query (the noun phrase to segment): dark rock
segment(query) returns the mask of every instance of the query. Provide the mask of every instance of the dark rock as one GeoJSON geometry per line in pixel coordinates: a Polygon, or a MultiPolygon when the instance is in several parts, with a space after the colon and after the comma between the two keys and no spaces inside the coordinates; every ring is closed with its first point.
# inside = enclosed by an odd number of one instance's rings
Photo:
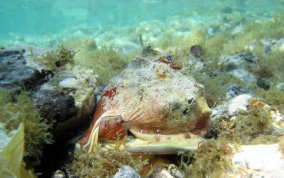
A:
{"type": "Polygon", "coordinates": [[[13,91],[16,93],[20,93],[27,90],[32,91],[31,95],[36,105],[40,112],[42,117],[50,121],[62,122],[76,115],[78,111],[75,105],[74,98],[71,96],[60,91],[55,88],[41,90],[41,85],[49,81],[55,74],[49,70],[43,69],[38,70],[37,66],[27,65],[27,60],[30,60],[26,54],[28,48],[22,47],[17,47],[19,48],[3,49],[0,50],[0,88],[7,90],[13,91]]]}
{"type": "Polygon", "coordinates": [[[242,94],[249,94],[250,92],[244,89],[240,86],[235,84],[234,84],[230,86],[225,90],[226,94],[226,98],[229,99],[230,99],[242,94]]]}
{"type": "Polygon", "coordinates": [[[251,68],[255,68],[258,66],[257,61],[257,57],[248,52],[243,52],[235,55],[226,55],[222,56],[218,62],[218,66],[219,64],[221,67],[221,71],[225,72],[229,74],[247,84],[256,82],[256,77],[251,73],[249,69],[251,68]]]}
{"type": "Polygon", "coordinates": [[[56,90],[38,90],[33,93],[32,96],[35,102],[37,107],[39,110],[42,117],[47,119],[50,120],[55,120],[58,122],[62,122],[69,119],[77,114],[78,110],[75,105],[74,99],[72,96],[64,94],[63,92],[60,92],[56,90]]]}
{"type": "Polygon", "coordinates": [[[269,90],[270,86],[268,82],[268,81],[263,78],[258,78],[257,81],[257,86],[265,90],[269,90]]]}
{"type": "Polygon", "coordinates": [[[244,69],[248,67],[252,67],[256,66],[257,58],[256,56],[252,55],[252,53],[247,52],[243,52],[235,55],[231,55],[223,56],[220,60],[219,64],[223,66],[223,70],[227,72],[230,71],[237,69],[243,68],[244,69]]]}
{"type": "Polygon", "coordinates": [[[241,59],[247,62],[252,63],[256,63],[256,58],[257,60],[256,55],[255,57],[252,53],[248,52],[244,52],[237,55],[241,58],[239,59],[241,59]]]}
{"type": "Polygon", "coordinates": [[[23,55],[25,51],[26,50],[20,49],[18,50],[0,50],[0,88],[2,88],[8,90],[18,90],[16,91],[25,90],[29,90],[34,88],[35,86],[40,84],[44,82],[44,76],[37,70],[36,69],[26,65],[26,60],[23,55]]]}

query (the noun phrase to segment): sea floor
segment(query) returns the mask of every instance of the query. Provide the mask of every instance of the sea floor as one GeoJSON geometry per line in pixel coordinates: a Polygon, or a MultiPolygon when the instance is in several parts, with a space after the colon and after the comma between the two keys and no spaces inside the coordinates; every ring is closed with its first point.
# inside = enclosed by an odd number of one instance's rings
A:
{"type": "MultiPolygon", "coordinates": [[[[38,127],[42,131],[24,133],[32,134],[27,143],[32,143],[34,138],[38,139],[35,147],[31,144],[31,150],[36,150],[36,158],[26,150],[20,149],[28,168],[35,168],[35,172],[44,176],[56,175],[91,176],[101,173],[102,177],[115,173],[122,164],[129,165],[137,171],[151,172],[146,160],[153,164],[162,162],[164,167],[157,168],[152,176],[160,177],[163,170],[174,176],[172,169],[176,170],[179,178],[189,176],[197,177],[242,175],[247,176],[270,176],[269,171],[278,176],[283,170],[283,158],[284,98],[284,23],[283,18],[284,0],[230,0],[226,1],[168,0],[135,0],[131,1],[125,0],[113,1],[87,0],[83,3],[75,0],[70,1],[60,0],[53,2],[46,0],[39,2],[35,0],[13,2],[1,2],[0,57],[4,66],[0,67],[1,109],[4,122],[0,122],[1,136],[7,140],[0,144],[0,151],[6,154],[5,149],[14,147],[6,143],[15,143],[15,133],[21,140],[19,144],[23,147],[23,121],[19,118],[41,118],[36,110],[27,115],[25,110],[32,110],[30,106],[20,108],[21,104],[41,101],[41,94],[37,95],[38,91],[57,88],[64,93],[56,94],[65,99],[60,109],[70,108],[67,112],[78,112],[75,118],[86,117],[89,123],[88,115],[92,115],[95,102],[104,96],[104,87],[108,85],[110,80],[126,69],[131,61],[137,57],[144,58],[141,52],[151,48],[166,59],[171,59],[165,63],[174,63],[175,69],[181,69],[181,73],[194,78],[205,90],[201,92],[211,111],[210,122],[204,143],[198,146],[198,150],[191,154],[182,154],[175,156],[156,157],[152,156],[132,156],[128,151],[99,149],[97,155],[78,151],[73,155],[73,145],[83,135],[82,131],[71,131],[77,126],[71,121],[57,127],[57,123],[65,122],[61,118],[54,122],[39,119],[38,127]],[[7,76],[11,76],[5,66],[10,54],[16,65],[18,58],[24,58],[28,61],[25,67],[20,66],[20,70],[27,70],[33,65],[44,76],[36,85],[25,88],[2,92],[6,86],[7,76]],[[251,162],[244,162],[244,165],[237,165],[241,156],[253,155],[250,151],[251,147],[259,151],[271,150],[271,157],[276,156],[278,165],[272,168],[262,167],[251,162]],[[264,169],[261,173],[248,168],[245,164],[257,165],[255,170],[264,169]],[[111,173],[102,167],[100,161],[110,167],[111,173]],[[60,155],[50,155],[60,146],[60,155]],[[43,138],[37,138],[38,132],[45,132],[43,138]],[[270,147],[253,147],[260,144],[270,147]],[[52,132],[55,142],[49,137],[52,132]],[[15,109],[19,114],[11,115],[15,109]],[[13,117],[13,124],[5,125],[11,121],[13,117]],[[116,162],[112,166],[108,164],[112,161],[116,162]],[[66,132],[59,129],[66,129],[71,132],[66,132]],[[114,158],[109,161],[109,154],[114,158]],[[91,171],[93,165],[97,169],[91,171]],[[125,162],[124,157],[130,157],[125,162]],[[31,93],[24,93],[27,89],[31,93]],[[175,164],[174,168],[168,164],[175,164]],[[66,143],[62,138],[67,138],[66,143]]],[[[25,172],[26,176],[32,177],[32,172],[25,172]]],[[[52,113],[47,118],[58,117],[52,113]]],[[[22,159],[19,153],[16,159],[22,159]]],[[[49,97],[55,97],[52,92],[49,97]]]]}

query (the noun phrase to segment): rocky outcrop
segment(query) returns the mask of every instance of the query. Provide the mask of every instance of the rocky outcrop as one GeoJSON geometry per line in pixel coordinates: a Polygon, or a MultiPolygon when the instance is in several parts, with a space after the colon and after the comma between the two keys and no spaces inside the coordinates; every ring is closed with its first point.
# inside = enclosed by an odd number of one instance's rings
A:
{"type": "MultiPolygon", "coordinates": [[[[53,144],[47,145],[41,145],[38,152],[43,152],[43,160],[39,166],[35,168],[37,172],[47,172],[60,164],[66,157],[68,149],[68,140],[77,135],[83,130],[84,125],[88,125],[89,118],[93,112],[95,104],[95,96],[97,92],[96,79],[97,77],[92,70],[87,69],[73,63],[68,63],[69,57],[73,54],[63,47],[55,51],[50,51],[46,54],[46,50],[32,46],[19,46],[6,49],[0,48],[0,89],[4,90],[12,95],[15,101],[17,101],[17,96],[22,93],[27,92],[29,97],[33,100],[33,103],[38,110],[42,119],[38,122],[48,123],[53,127],[47,130],[53,135],[53,144]],[[65,60],[65,54],[69,55],[65,60]],[[59,60],[55,63],[54,59],[59,60]],[[54,63],[56,65],[48,65],[54,63]]],[[[39,164],[38,162],[31,166],[35,166],[39,164]]],[[[30,127],[26,123],[24,127],[30,127]]],[[[16,114],[21,111],[15,111],[16,114]]],[[[32,136],[30,141],[33,141],[32,136]]]]}
{"type": "Polygon", "coordinates": [[[31,96],[40,112],[42,117],[53,122],[62,122],[76,116],[89,115],[91,114],[95,104],[96,82],[96,76],[92,71],[84,69],[83,67],[70,65],[57,71],[53,71],[49,69],[44,65],[40,63],[39,57],[44,54],[45,50],[30,46],[19,46],[13,48],[5,49],[1,49],[0,54],[0,88],[11,91],[14,93],[20,93],[24,91],[31,91],[30,97],[31,96]]]}

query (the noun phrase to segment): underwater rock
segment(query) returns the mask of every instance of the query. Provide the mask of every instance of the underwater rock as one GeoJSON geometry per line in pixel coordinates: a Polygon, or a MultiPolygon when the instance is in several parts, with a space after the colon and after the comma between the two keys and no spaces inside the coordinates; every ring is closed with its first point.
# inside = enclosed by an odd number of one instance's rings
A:
{"type": "Polygon", "coordinates": [[[244,52],[233,55],[226,55],[222,56],[218,62],[218,64],[223,66],[223,70],[226,71],[231,71],[238,68],[244,68],[248,65],[256,65],[257,60],[256,56],[253,56],[252,53],[244,52]]]}
{"type": "Polygon", "coordinates": [[[248,71],[247,68],[250,67],[256,67],[257,65],[256,60],[258,59],[250,53],[245,52],[234,55],[228,55],[222,56],[218,62],[218,65],[222,66],[222,70],[230,74],[238,79],[239,79],[245,83],[254,83],[256,80],[255,76],[248,71]]]}
{"type": "MultiPolygon", "coordinates": [[[[271,132],[273,130],[279,132],[279,133],[283,131],[284,127],[284,116],[279,111],[275,109],[271,109],[271,106],[270,106],[259,99],[253,97],[252,95],[248,94],[242,94],[238,96],[237,96],[222,104],[212,109],[212,113],[211,118],[214,128],[214,123],[218,125],[218,121],[219,122],[223,119],[225,119],[231,121],[237,119],[239,114],[241,115],[245,113],[247,113],[248,116],[251,111],[252,113],[251,108],[255,107],[260,110],[263,110],[263,112],[267,112],[267,116],[260,115],[261,112],[257,111],[259,112],[259,116],[257,117],[263,117],[261,121],[263,122],[267,119],[267,123],[263,124],[263,126],[271,127],[270,128],[271,132]],[[265,117],[269,117],[269,118],[265,118],[265,117]]],[[[278,134],[281,135],[283,134],[278,134]]]]}
{"type": "Polygon", "coordinates": [[[250,44],[246,46],[245,45],[245,49],[251,51],[256,50],[259,45],[261,45],[263,47],[263,51],[266,53],[275,52],[273,51],[283,52],[284,50],[284,38],[283,36],[279,36],[279,37],[266,38],[262,38],[258,40],[255,40],[250,44]]]}
{"type": "Polygon", "coordinates": [[[161,166],[163,165],[155,167],[152,173],[147,177],[150,178],[183,178],[185,177],[178,169],[176,165],[172,164],[168,165],[170,166],[161,166]]]}
{"type": "Polygon", "coordinates": [[[206,64],[199,58],[193,58],[189,60],[184,63],[183,66],[182,71],[186,73],[201,73],[201,75],[203,75],[207,77],[209,77],[203,72],[202,72],[206,66],[206,64]]]}
{"type": "Polygon", "coordinates": [[[236,84],[232,84],[234,85],[230,85],[227,89],[226,87],[225,93],[226,91],[226,98],[229,99],[236,97],[239,95],[244,94],[249,94],[250,92],[244,89],[240,86],[236,84]]]}
{"type": "Polygon", "coordinates": [[[252,95],[248,94],[242,94],[232,98],[228,101],[212,109],[212,112],[211,119],[214,120],[218,118],[223,118],[230,117],[234,116],[237,112],[239,110],[247,110],[247,108],[249,100],[250,99],[252,98],[252,95]]]}
{"type": "MultiPolygon", "coordinates": [[[[33,165],[29,163],[30,167],[37,165],[41,162],[40,166],[45,167],[39,172],[46,171],[46,167],[56,166],[63,158],[67,151],[67,140],[70,139],[80,132],[82,127],[87,126],[89,116],[93,113],[95,102],[95,96],[97,91],[96,82],[97,77],[92,70],[83,67],[76,64],[72,63],[73,52],[62,47],[57,50],[46,53],[46,50],[31,46],[19,46],[2,50],[0,54],[0,88],[7,90],[15,96],[25,91],[29,92],[28,96],[34,101],[30,103],[35,105],[35,110],[37,109],[42,119],[38,122],[52,124],[52,127],[46,129],[52,133],[53,144],[49,141],[50,146],[40,142],[35,142],[38,140],[31,140],[40,145],[39,149],[35,151],[39,152],[40,156],[36,158],[37,162],[33,165]],[[65,63],[60,63],[60,65],[48,65],[56,62],[61,59],[65,63]],[[40,155],[43,151],[43,159],[40,155]],[[57,150],[55,153],[50,150],[57,150]],[[51,165],[54,161],[56,164],[51,165]]],[[[32,143],[27,144],[32,146],[32,143]]]]}
{"type": "Polygon", "coordinates": [[[0,88],[2,88],[8,90],[12,90],[20,92],[22,90],[29,90],[40,84],[45,81],[45,76],[39,71],[34,68],[27,65],[27,61],[25,57],[24,58],[24,54],[26,50],[21,48],[17,48],[13,49],[1,49],[0,52],[0,88]]]}
{"type": "MultiPolygon", "coordinates": [[[[237,117],[239,111],[249,112],[248,111],[249,105],[256,105],[257,107],[264,108],[268,108],[272,107],[262,101],[253,97],[252,95],[248,94],[240,94],[242,95],[237,96],[222,104],[212,109],[212,113],[211,118],[213,121],[219,118],[226,118],[232,120],[236,117],[237,117]]],[[[273,121],[272,121],[274,129],[279,130],[283,129],[284,124],[284,120],[283,115],[276,110],[272,110],[271,112],[270,110],[270,116],[272,117],[273,121]]]]}
{"type": "Polygon", "coordinates": [[[256,83],[258,87],[259,87],[265,90],[268,90],[270,87],[268,79],[262,78],[258,78],[256,83]]]}
{"type": "MultiPolygon", "coordinates": [[[[46,50],[32,46],[19,46],[6,49],[1,49],[0,54],[0,87],[6,89],[15,90],[19,93],[23,90],[32,90],[31,95],[35,102],[37,107],[42,115],[43,118],[50,120],[55,120],[59,122],[62,122],[75,116],[79,117],[86,116],[92,113],[95,104],[96,82],[97,76],[90,70],[77,65],[65,64],[65,66],[59,66],[61,69],[52,71],[45,64],[41,62],[46,50]]],[[[66,49],[60,48],[63,49],[62,53],[58,52],[61,55],[65,54],[71,57],[66,49]]]]}
{"type": "Polygon", "coordinates": [[[99,101],[93,120],[87,133],[76,145],[79,148],[86,149],[90,152],[94,151],[100,140],[104,139],[109,140],[121,139],[127,136],[126,129],[129,129],[134,136],[142,140],[148,140],[144,144],[140,142],[139,147],[137,142],[131,141],[132,146],[129,150],[133,152],[149,152],[157,154],[164,154],[175,153],[179,150],[189,149],[190,150],[195,149],[198,144],[203,138],[207,131],[211,112],[203,96],[204,89],[202,85],[189,75],[185,75],[181,70],[174,67],[174,62],[162,60],[163,54],[158,54],[158,52],[148,46],[143,50],[141,55],[132,61],[124,71],[119,75],[111,80],[108,85],[104,90],[103,98],[99,101]]]}
{"type": "Polygon", "coordinates": [[[275,86],[279,89],[280,89],[284,90],[284,82],[282,82],[276,85],[278,86],[275,86]]]}
{"type": "MultiPolygon", "coordinates": [[[[260,40],[264,47],[264,51],[267,53],[273,51],[284,51],[284,37],[282,36],[283,37],[273,38],[264,38],[260,40]]],[[[252,47],[253,49],[253,46],[252,47]]]]}
{"type": "Polygon", "coordinates": [[[230,73],[231,75],[240,80],[244,83],[248,84],[255,83],[256,79],[253,74],[250,73],[244,69],[236,69],[231,72],[230,73]]]}
{"type": "Polygon", "coordinates": [[[118,172],[115,174],[113,178],[140,178],[140,176],[134,169],[129,166],[122,166],[122,168],[120,168],[118,172]]]}
{"type": "Polygon", "coordinates": [[[75,105],[75,102],[73,97],[69,95],[67,95],[62,92],[56,90],[52,90],[42,89],[43,90],[38,90],[33,92],[31,97],[32,97],[36,104],[36,105],[40,112],[41,116],[42,117],[49,120],[50,121],[62,122],[69,119],[77,114],[78,110],[75,105]]]}
{"type": "Polygon", "coordinates": [[[236,174],[237,175],[241,177],[268,177],[279,178],[283,177],[284,173],[284,164],[283,153],[281,152],[278,144],[274,144],[272,145],[245,145],[241,146],[240,150],[234,154],[232,162],[233,162],[234,167],[236,174]]]}

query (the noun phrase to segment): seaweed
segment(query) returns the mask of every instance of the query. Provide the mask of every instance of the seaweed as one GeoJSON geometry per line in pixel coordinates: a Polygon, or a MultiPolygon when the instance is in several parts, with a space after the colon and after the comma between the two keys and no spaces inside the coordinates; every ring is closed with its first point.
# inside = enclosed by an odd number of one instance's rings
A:
{"type": "Polygon", "coordinates": [[[276,87],[278,86],[274,83],[273,83],[269,86],[271,87],[267,90],[262,89],[260,88],[256,88],[254,91],[256,94],[262,98],[264,98],[267,103],[271,105],[275,108],[281,112],[279,113],[284,113],[284,93],[283,89],[276,87]]]}
{"type": "Polygon", "coordinates": [[[127,65],[130,62],[131,56],[127,56],[110,49],[104,47],[104,48],[92,50],[83,50],[76,54],[75,59],[80,64],[87,68],[93,69],[95,73],[99,75],[98,81],[101,83],[107,82],[109,79],[119,74],[127,65]]]}
{"type": "Polygon", "coordinates": [[[14,177],[27,178],[31,178],[35,177],[35,176],[31,170],[26,170],[26,165],[23,161],[24,145],[24,125],[20,123],[19,127],[12,132],[6,133],[6,131],[4,127],[3,129],[3,124],[0,123],[0,135],[1,139],[0,146],[0,173],[1,177],[14,177]]]}
{"type": "Polygon", "coordinates": [[[94,39],[90,37],[86,37],[81,39],[75,40],[67,40],[63,42],[63,45],[69,49],[73,49],[72,50],[80,52],[82,50],[94,50],[98,48],[97,44],[95,40],[96,39],[94,39]]]}
{"type": "MultiPolygon", "coordinates": [[[[46,66],[49,70],[56,71],[63,68],[66,64],[71,64],[72,66],[75,62],[74,60],[75,52],[67,49],[62,45],[57,48],[59,49],[49,51],[42,55],[44,56],[40,57],[35,57],[35,60],[46,66]]],[[[34,56],[32,50],[31,52],[32,56],[34,56]]]]}
{"type": "Polygon", "coordinates": [[[265,85],[270,86],[265,89],[252,87],[247,87],[252,91],[258,96],[265,99],[266,102],[274,107],[275,107],[283,113],[284,111],[284,94],[283,89],[282,89],[276,85],[282,82],[284,75],[283,71],[284,69],[284,52],[276,49],[272,50],[268,52],[265,52],[264,47],[264,45],[258,43],[255,47],[252,53],[257,56],[258,60],[258,67],[253,68],[249,68],[250,72],[254,74],[258,79],[259,80],[263,81],[265,85]]]}
{"type": "Polygon", "coordinates": [[[222,138],[227,140],[232,143],[243,144],[256,144],[265,143],[265,144],[272,143],[276,143],[278,136],[277,132],[274,131],[273,126],[273,119],[270,112],[274,109],[270,107],[263,107],[256,104],[250,104],[247,111],[241,110],[237,113],[234,119],[230,118],[231,119],[221,118],[215,120],[213,124],[217,131],[218,138],[222,138]]]}
{"type": "Polygon", "coordinates": [[[82,150],[75,151],[74,155],[74,159],[72,163],[67,166],[70,171],[70,176],[87,177],[110,177],[114,175],[122,166],[127,165],[134,169],[138,172],[142,171],[143,166],[147,165],[147,161],[142,156],[134,155],[125,149],[121,151],[118,147],[108,148],[99,147],[95,152],[88,153],[82,150]]]}
{"type": "Polygon", "coordinates": [[[206,92],[205,93],[205,97],[210,108],[211,108],[219,104],[225,100],[226,99],[226,95],[225,90],[232,82],[228,77],[224,75],[220,72],[214,71],[213,70],[211,74],[209,74],[209,77],[203,78],[205,77],[201,77],[197,74],[193,74],[193,75],[197,80],[199,82],[203,84],[205,88],[206,92]]]}
{"type": "Polygon", "coordinates": [[[204,95],[210,108],[214,107],[222,102],[226,99],[226,95],[225,90],[228,86],[234,82],[231,77],[229,77],[221,70],[222,66],[220,66],[217,62],[217,60],[212,60],[207,62],[203,69],[199,70],[195,70],[191,65],[186,64],[184,65],[182,70],[184,73],[188,73],[193,77],[200,83],[204,85],[205,89],[204,95]]]}
{"type": "Polygon", "coordinates": [[[234,167],[232,161],[233,156],[235,148],[226,141],[224,139],[220,139],[216,140],[211,139],[200,143],[197,150],[195,152],[187,154],[183,153],[180,167],[179,168],[183,173],[189,177],[194,177],[198,178],[209,177],[216,178],[221,177],[225,177],[229,173],[233,171],[234,167]],[[184,158],[187,157],[190,161],[185,163],[184,158]]]}
{"type": "Polygon", "coordinates": [[[9,92],[0,89],[0,118],[1,118],[0,122],[3,123],[8,133],[18,128],[21,123],[24,123],[25,127],[24,129],[25,135],[25,142],[24,147],[25,145],[24,159],[28,166],[32,167],[39,164],[42,153],[42,149],[45,144],[52,144],[52,136],[49,130],[53,124],[47,122],[41,118],[39,113],[35,107],[33,102],[29,96],[28,92],[23,93],[13,98],[9,92]]]}

